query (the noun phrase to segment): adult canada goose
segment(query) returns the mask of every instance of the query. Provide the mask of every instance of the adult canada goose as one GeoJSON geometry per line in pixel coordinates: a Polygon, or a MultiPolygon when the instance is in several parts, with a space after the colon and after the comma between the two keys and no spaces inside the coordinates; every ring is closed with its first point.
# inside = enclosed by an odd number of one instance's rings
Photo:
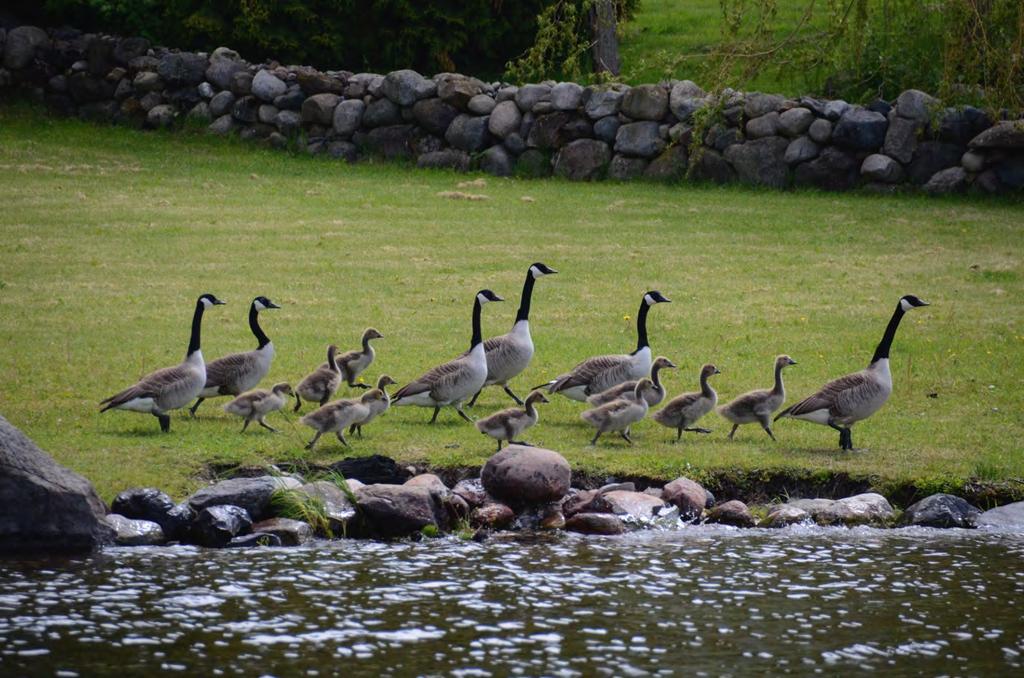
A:
{"type": "MultiPolygon", "coordinates": [[[[485,340],[484,345],[488,368],[488,374],[484,386],[501,385],[506,393],[520,406],[523,402],[511,389],[508,382],[524,371],[529,365],[534,353],[534,348],[529,326],[529,315],[534,283],[537,277],[558,273],[542,263],[538,262],[531,265],[528,269],[523,287],[520,304],[514,325],[509,333],[485,340]]],[[[483,389],[473,396],[468,406],[472,408],[483,389]]]]}
{"type": "Polygon", "coordinates": [[[298,412],[301,407],[303,398],[309,401],[318,401],[321,407],[327,403],[337,390],[341,381],[341,372],[336,360],[337,346],[332,344],[328,347],[326,363],[320,366],[301,381],[295,389],[296,404],[292,411],[298,412]]]}
{"type": "Polygon", "coordinates": [[[149,374],[130,387],[102,401],[101,413],[111,409],[120,409],[152,414],[158,418],[162,432],[169,432],[170,422],[168,411],[183,407],[199,394],[206,382],[206,367],[200,347],[201,325],[204,311],[211,306],[225,304],[211,294],[203,294],[197,300],[192,322],[190,339],[185,360],[177,366],[161,369],[149,374]]]}
{"type": "Polygon", "coordinates": [[[257,341],[257,348],[252,351],[229,354],[206,364],[207,375],[205,386],[190,411],[191,416],[195,416],[197,410],[206,398],[227,395],[238,395],[257,386],[269,371],[275,352],[273,344],[263,331],[258,320],[260,310],[279,309],[279,306],[264,296],[257,296],[250,304],[248,320],[250,329],[257,341]]]}
{"type": "Polygon", "coordinates": [[[571,371],[535,388],[547,387],[549,393],[559,393],[571,399],[583,402],[591,395],[596,394],[625,381],[642,379],[648,375],[652,367],[651,353],[647,332],[647,315],[651,306],[658,303],[667,303],[671,301],[657,291],[648,291],[643,296],[637,316],[637,349],[629,354],[596,356],[580,362],[571,371]]]}
{"type": "Polygon", "coordinates": [[[771,429],[771,416],[774,411],[781,407],[785,400],[785,391],[782,376],[782,371],[786,366],[798,364],[787,355],[779,355],[774,362],[774,385],[772,389],[754,390],[741,395],[719,408],[719,414],[734,424],[728,438],[732,439],[738,427],[743,424],[752,423],[759,423],[767,434],[775,441],[774,435],[771,429]]]}
{"type": "Polygon", "coordinates": [[[775,418],[791,417],[829,426],[839,431],[839,446],[845,450],[853,450],[851,428],[853,424],[869,417],[884,405],[892,391],[892,379],[889,363],[890,348],[903,315],[911,309],[930,305],[913,295],[906,295],[900,299],[868,367],[858,372],[841,377],[826,384],[818,392],[786,409],[775,418]]]}
{"type": "Polygon", "coordinates": [[[250,423],[255,420],[261,426],[273,432],[279,432],[265,422],[265,418],[269,413],[281,410],[293,393],[291,386],[287,383],[282,382],[274,385],[270,390],[260,389],[251,390],[241,394],[223,406],[224,411],[244,418],[244,422],[241,432],[245,432],[250,423]]]}
{"type": "MultiPolygon", "coordinates": [[[[654,387],[647,392],[647,401],[649,406],[654,407],[661,403],[665,396],[665,390],[660,381],[659,374],[662,369],[671,369],[677,367],[672,361],[665,357],[659,356],[653,362],[650,373],[650,378],[654,387]]],[[[632,397],[637,383],[635,379],[617,385],[589,397],[586,402],[593,406],[598,406],[623,397],[632,397]]]]}
{"type": "Polygon", "coordinates": [[[709,384],[708,379],[712,376],[721,373],[714,364],[704,364],[700,373],[700,391],[680,395],[672,399],[660,410],[653,415],[653,419],[664,426],[677,429],[677,439],[673,442],[679,442],[683,431],[703,433],[710,433],[710,429],[693,427],[697,421],[714,409],[717,402],[717,393],[709,384]]]}
{"type": "Polygon", "coordinates": [[[336,360],[346,384],[350,387],[369,389],[369,385],[355,382],[356,378],[366,370],[374,360],[375,352],[370,343],[371,339],[383,338],[382,334],[374,328],[369,328],[364,331],[361,341],[362,349],[349,351],[337,357],[336,360]]]}
{"type": "Polygon", "coordinates": [[[441,407],[450,405],[454,407],[461,417],[470,422],[474,421],[462,410],[462,401],[481,389],[487,379],[487,363],[482,339],[480,322],[482,305],[489,302],[504,300],[490,290],[485,289],[478,292],[475,297],[472,318],[472,337],[469,351],[450,361],[434,368],[396,392],[392,402],[394,406],[410,405],[434,408],[431,424],[435,422],[441,407]]]}
{"type": "Polygon", "coordinates": [[[324,433],[334,432],[339,441],[347,447],[348,443],[344,436],[344,429],[356,422],[365,420],[369,415],[370,404],[379,401],[385,397],[379,389],[373,389],[366,392],[358,399],[346,399],[333,401],[306,415],[299,422],[316,430],[312,440],[304,448],[310,450],[324,433]]]}
{"type": "Polygon", "coordinates": [[[598,430],[589,445],[594,446],[601,434],[611,431],[618,431],[623,438],[632,446],[632,441],[629,435],[628,430],[632,424],[638,422],[646,416],[649,407],[647,403],[648,393],[653,387],[653,382],[646,377],[638,381],[634,389],[633,398],[621,398],[581,413],[581,417],[598,430]]]}
{"type": "Polygon", "coordinates": [[[376,384],[376,389],[380,391],[383,397],[368,403],[368,414],[366,418],[350,425],[349,434],[357,433],[360,438],[362,437],[362,426],[369,423],[378,416],[390,408],[390,399],[386,391],[386,387],[397,383],[389,375],[382,375],[378,380],[376,384]]]}
{"type": "Polygon", "coordinates": [[[476,427],[480,432],[497,440],[499,452],[503,441],[523,445],[529,444],[515,439],[538,422],[538,415],[535,404],[549,402],[542,392],[535,390],[530,393],[522,408],[514,407],[502,410],[476,422],[476,427]]]}

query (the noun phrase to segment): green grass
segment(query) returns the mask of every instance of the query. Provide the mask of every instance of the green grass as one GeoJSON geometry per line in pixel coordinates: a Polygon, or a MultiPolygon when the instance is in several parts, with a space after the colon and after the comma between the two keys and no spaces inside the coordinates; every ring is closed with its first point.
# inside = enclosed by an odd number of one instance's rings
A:
{"type": "MultiPolygon", "coordinates": [[[[509,300],[484,308],[485,333],[496,334],[511,326],[526,266],[540,259],[561,272],[537,283],[532,320],[537,357],[514,387],[521,393],[591,355],[632,349],[635,313],[642,291],[657,287],[674,301],[654,308],[649,322],[653,349],[681,366],[665,379],[671,394],[694,389],[699,365],[712,360],[723,370],[714,382],[723,398],[770,383],[772,357],[785,351],[801,363],[786,372],[792,400],[867,362],[899,295],[912,291],[934,304],[909,316],[893,348],[895,391],[885,410],[855,428],[855,442],[869,452],[842,453],[830,429],[792,420],[777,423],[777,445],[754,427],[744,427],[730,443],[725,422],[713,415],[702,422],[715,432],[670,446],[673,433],[649,421],[635,425],[636,447],[611,439],[591,450],[579,404],[560,399],[541,407],[541,422],[526,438],[562,452],[578,469],[668,478],[717,469],[793,469],[875,475],[884,479],[1023,478],[1022,432],[1024,211],[1019,203],[986,200],[769,192],[733,188],[486,179],[486,186],[465,189],[491,198],[477,203],[438,198],[467,177],[379,164],[352,166],[197,136],[146,133],[66,121],[33,121],[33,110],[4,108],[0,118],[0,412],[66,465],[92,479],[107,500],[126,487],[155,484],[180,498],[200,484],[205,463],[329,462],[348,455],[379,453],[440,466],[484,463],[494,444],[447,409],[431,428],[428,409],[397,408],[371,424],[350,451],[325,438],[312,456],[301,449],[310,434],[290,413],[269,418],[285,433],[247,432],[210,400],[195,421],[175,413],[170,435],[160,434],[154,417],[125,412],[98,413],[97,402],[154,368],[177,363],[183,355],[195,296],[209,290],[230,303],[208,312],[202,344],[207,358],[253,347],[245,320],[249,299],[263,293],[284,307],[263,317],[279,353],[267,382],[296,381],[322,361],[329,341],[351,348],[369,324],[384,332],[369,379],[385,372],[404,382],[467,348],[472,294],[488,286],[509,300]]],[[[510,404],[501,390],[488,390],[476,408],[477,416],[510,404]]]]}

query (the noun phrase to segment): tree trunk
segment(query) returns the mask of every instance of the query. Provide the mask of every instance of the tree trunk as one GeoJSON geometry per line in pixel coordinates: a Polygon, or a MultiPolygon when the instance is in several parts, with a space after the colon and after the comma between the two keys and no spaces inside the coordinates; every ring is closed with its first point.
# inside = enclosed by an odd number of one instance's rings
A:
{"type": "Polygon", "coordinates": [[[592,55],[595,73],[606,72],[617,76],[620,71],[620,64],[616,30],[616,11],[615,0],[595,0],[591,13],[591,24],[593,39],[592,55]]]}

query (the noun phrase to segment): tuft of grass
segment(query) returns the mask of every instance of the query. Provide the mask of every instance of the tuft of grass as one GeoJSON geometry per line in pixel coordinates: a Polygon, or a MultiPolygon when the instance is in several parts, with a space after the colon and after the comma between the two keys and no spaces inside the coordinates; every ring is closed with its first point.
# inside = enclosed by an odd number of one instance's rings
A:
{"type": "MultiPolygon", "coordinates": [[[[386,372],[404,383],[468,348],[472,295],[487,286],[509,301],[484,307],[483,328],[488,337],[511,328],[526,267],[541,260],[561,272],[537,281],[531,314],[535,360],[511,386],[520,396],[589,356],[633,350],[637,306],[645,289],[659,289],[674,301],[650,311],[652,349],[681,366],[662,377],[670,396],[697,389],[697,373],[705,361],[723,370],[712,382],[723,402],[751,388],[770,386],[772,358],[785,351],[800,363],[785,372],[789,402],[809,394],[827,380],[865,366],[900,294],[916,293],[934,305],[907,315],[892,351],[895,390],[886,408],[853,429],[857,453],[841,452],[833,430],[789,419],[775,424],[776,444],[755,426],[743,426],[730,441],[728,424],[713,413],[700,423],[714,432],[672,444],[674,433],[649,420],[634,426],[635,447],[610,438],[591,449],[581,404],[555,397],[527,437],[594,476],[709,477],[716,469],[779,470],[878,477],[882,483],[934,477],[964,482],[979,472],[1005,479],[1024,477],[1019,441],[1024,424],[1024,279],[986,281],[967,275],[972,265],[991,272],[1024,268],[1024,237],[1020,201],[764,191],[733,187],[492,179],[474,191],[491,197],[481,203],[437,198],[470,176],[377,163],[356,165],[270,151],[232,140],[142,132],[39,117],[37,109],[0,107],[0,247],[4,288],[0,302],[0,412],[66,466],[88,477],[107,501],[128,486],[157,486],[180,499],[199,487],[205,465],[329,464],[349,455],[387,454],[402,463],[446,467],[481,466],[493,453],[491,441],[446,409],[431,427],[429,409],[393,407],[345,447],[325,437],[311,454],[303,449],[311,434],[288,408],[269,418],[280,434],[253,427],[243,435],[217,398],[204,403],[196,420],[174,412],[170,434],[161,434],[154,417],[115,411],[99,414],[97,402],[152,370],[182,360],[195,297],[209,290],[228,302],[205,315],[202,346],[207,359],[256,346],[245,322],[249,300],[261,293],[283,306],[260,317],[278,352],[264,385],[299,380],[322,362],[328,343],[354,349],[365,326],[382,330],[367,382],[386,372]]],[[[478,418],[512,403],[500,389],[489,388],[470,412],[478,418]]]]}
{"type": "Polygon", "coordinates": [[[310,525],[315,533],[329,538],[333,538],[330,522],[324,503],[320,498],[295,489],[287,488],[277,488],[271,496],[271,505],[276,515],[305,522],[310,525]]]}

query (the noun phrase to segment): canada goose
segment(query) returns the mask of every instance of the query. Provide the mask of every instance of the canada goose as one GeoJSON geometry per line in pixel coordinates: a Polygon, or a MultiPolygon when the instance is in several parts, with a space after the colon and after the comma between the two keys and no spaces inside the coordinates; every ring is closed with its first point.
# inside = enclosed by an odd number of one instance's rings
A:
{"type": "MultiPolygon", "coordinates": [[[[519,405],[525,404],[511,389],[508,382],[524,371],[529,365],[534,353],[534,348],[529,326],[529,315],[534,283],[537,277],[558,273],[542,263],[538,262],[530,266],[526,275],[516,319],[511,331],[506,334],[488,339],[483,343],[489,371],[484,386],[501,385],[506,393],[519,405]]],[[[483,389],[481,389],[473,397],[467,405],[472,408],[483,389]]]]}
{"type": "Polygon", "coordinates": [[[581,413],[581,417],[598,430],[589,445],[594,446],[601,434],[611,431],[619,431],[620,435],[632,446],[632,441],[628,432],[628,427],[646,417],[649,407],[647,403],[648,392],[654,387],[651,380],[645,377],[639,380],[634,389],[633,398],[621,398],[581,413]]]}
{"type": "Polygon", "coordinates": [[[771,414],[785,402],[785,392],[782,376],[782,371],[786,366],[798,364],[787,355],[779,355],[774,362],[774,385],[772,389],[754,390],[741,395],[719,408],[718,413],[734,424],[728,438],[732,439],[737,429],[741,424],[754,423],[759,423],[772,440],[776,440],[771,429],[771,414]]]}
{"type": "Polygon", "coordinates": [[[374,328],[369,328],[364,331],[361,339],[362,349],[350,351],[336,357],[337,363],[348,386],[363,389],[370,389],[369,385],[355,382],[356,378],[368,368],[375,358],[375,352],[369,342],[373,339],[384,338],[382,334],[374,328]]]}
{"type": "Polygon", "coordinates": [[[357,421],[364,421],[368,415],[371,403],[378,402],[385,397],[377,388],[366,392],[358,399],[348,399],[338,400],[328,403],[311,413],[306,415],[299,422],[316,430],[312,440],[304,448],[310,450],[324,433],[334,432],[339,441],[347,447],[348,443],[344,436],[344,429],[357,421]]]}
{"type": "MultiPolygon", "coordinates": [[[[660,381],[659,372],[663,369],[671,369],[677,367],[672,361],[665,357],[659,356],[653,362],[650,373],[650,377],[654,387],[647,392],[647,401],[649,406],[654,407],[661,403],[665,396],[665,390],[660,381]]],[[[633,380],[619,384],[587,398],[588,405],[599,406],[623,397],[632,398],[637,381],[633,380]]]]}
{"type": "Polygon", "coordinates": [[[930,305],[913,295],[906,295],[900,299],[869,365],[866,369],[841,377],[826,384],[816,393],[781,412],[775,419],[791,417],[829,426],[839,431],[839,446],[845,450],[853,450],[851,428],[853,424],[870,416],[884,405],[892,391],[892,379],[889,363],[890,348],[902,317],[909,309],[930,305]]]}
{"type": "Polygon", "coordinates": [[[301,407],[303,398],[309,401],[318,401],[322,408],[327,403],[337,390],[341,381],[341,372],[336,360],[337,346],[332,344],[328,347],[326,363],[320,366],[301,381],[295,389],[296,404],[292,410],[298,412],[301,407]]]}
{"type": "Polygon", "coordinates": [[[392,402],[394,406],[411,405],[434,408],[431,424],[435,422],[441,407],[449,405],[453,406],[461,417],[470,422],[474,421],[462,410],[462,401],[482,388],[487,376],[487,362],[481,335],[481,306],[487,302],[504,300],[490,290],[485,289],[478,292],[475,297],[472,318],[472,337],[469,351],[450,361],[434,368],[396,392],[392,402]]]}
{"type": "Polygon", "coordinates": [[[264,296],[258,296],[251,302],[248,317],[250,329],[259,344],[253,351],[230,354],[207,363],[206,368],[207,377],[205,386],[190,411],[191,416],[195,416],[197,410],[206,398],[225,395],[238,395],[255,387],[268,373],[275,351],[273,344],[261,328],[258,321],[259,312],[268,309],[279,309],[280,307],[264,296]]]}
{"type": "Polygon", "coordinates": [[[378,416],[390,408],[390,399],[386,391],[386,387],[397,383],[389,375],[382,375],[378,380],[375,388],[381,392],[382,398],[368,403],[368,408],[369,412],[366,418],[358,422],[351,424],[349,430],[349,434],[356,433],[362,438],[362,426],[369,423],[378,416]]]}
{"type": "Polygon", "coordinates": [[[549,393],[559,393],[571,399],[582,402],[586,401],[589,396],[603,391],[624,381],[643,379],[650,371],[652,364],[646,324],[649,308],[654,304],[671,302],[658,291],[649,291],[643,296],[637,316],[637,332],[638,338],[636,350],[630,354],[597,356],[585,360],[576,365],[571,371],[535,388],[547,387],[549,393]]]}
{"type": "Polygon", "coordinates": [[[476,427],[480,432],[497,440],[499,452],[503,441],[523,445],[529,444],[515,439],[538,422],[538,415],[535,404],[549,402],[542,392],[534,390],[530,393],[522,408],[514,407],[502,410],[476,422],[476,427]]]}
{"type": "Polygon", "coordinates": [[[704,364],[700,373],[700,391],[680,395],[672,399],[660,410],[653,415],[653,419],[664,426],[677,429],[677,438],[674,442],[679,442],[683,431],[703,433],[707,434],[711,431],[705,428],[693,427],[695,423],[714,408],[717,402],[717,392],[708,384],[708,380],[712,375],[720,374],[720,370],[713,364],[704,364]]]}
{"type": "Polygon", "coordinates": [[[197,300],[192,322],[190,339],[185,360],[179,365],[158,370],[147,375],[132,386],[102,401],[101,413],[111,409],[120,409],[148,413],[158,418],[162,432],[170,432],[170,420],[168,411],[183,407],[199,394],[206,382],[206,367],[200,347],[201,325],[204,311],[211,306],[225,303],[211,294],[203,294],[197,300]]]}
{"type": "Polygon", "coordinates": [[[260,389],[251,390],[241,394],[223,406],[224,411],[244,418],[244,422],[241,432],[245,432],[250,423],[255,420],[261,426],[273,432],[279,432],[265,422],[265,416],[270,413],[282,409],[289,398],[294,393],[289,383],[277,383],[270,390],[260,389]]]}

